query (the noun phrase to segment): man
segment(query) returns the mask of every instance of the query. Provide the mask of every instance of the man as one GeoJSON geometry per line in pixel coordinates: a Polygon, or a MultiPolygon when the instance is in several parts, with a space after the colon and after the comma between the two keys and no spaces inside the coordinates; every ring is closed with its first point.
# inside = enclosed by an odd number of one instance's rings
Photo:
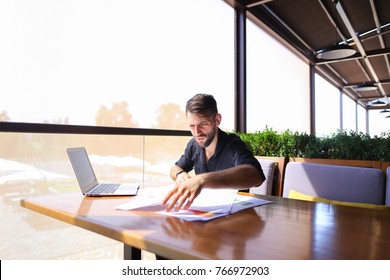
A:
{"type": "Polygon", "coordinates": [[[213,96],[206,94],[197,94],[186,103],[186,116],[193,138],[188,143],[184,153],[181,157],[170,170],[170,176],[175,181],[175,185],[162,201],[162,205],[167,205],[166,209],[169,211],[173,209],[177,211],[182,208],[188,209],[199,194],[203,188],[224,188],[228,187],[240,190],[258,186],[266,179],[258,161],[247,148],[244,142],[236,134],[228,134],[219,128],[221,122],[222,116],[218,113],[217,104],[213,96]],[[191,177],[188,173],[194,168],[196,175],[191,177]]]}

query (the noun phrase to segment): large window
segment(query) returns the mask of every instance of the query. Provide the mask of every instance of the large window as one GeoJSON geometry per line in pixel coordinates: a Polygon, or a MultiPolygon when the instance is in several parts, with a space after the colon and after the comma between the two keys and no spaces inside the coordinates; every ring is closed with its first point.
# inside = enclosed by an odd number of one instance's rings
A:
{"type": "MultiPolygon", "coordinates": [[[[321,137],[328,136],[340,129],[340,91],[317,74],[315,76],[315,99],[316,103],[315,107],[316,113],[316,134],[321,137]]],[[[344,131],[355,131],[370,135],[371,137],[378,136],[385,132],[390,132],[390,118],[386,118],[386,113],[381,113],[382,110],[369,110],[367,115],[366,109],[357,104],[343,93],[342,98],[342,113],[343,111],[342,126],[344,131]],[[367,119],[368,121],[368,128],[367,125],[367,119]]]]}
{"type": "Polygon", "coordinates": [[[309,131],[310,116],[309,103],[309,66],[288,50],[278,42],[256,26],[251,21],[247,20],[247,130],[251,132],[263,130],[267,126],[273,129],[281,131],[289,129],[293,131],[309,131]]]}
{"type": "Polygon", "coordinates": [[[316,135],[320,137],[325,137],[330,135],[340,129],[340,93],[338,89],[333,86],[328,82],[317,74],[315,76],[315,108],[316,116],[315,114],[316,126],[316,135]]]}
{"type": "Polygon", "coordinates": [[[350,98],[346,95],[344,94],[342,95],[343,99],[343,130],[346,131],[357,131],[356,122],[356,114],[357,110],[356,103],[350,98]]]}
{"type": "MultiPolygon", "coordinates": [[[[212,93],[216,98],[223,117],[221,128],[233,131],[234,119],[232,111],[234,100],[234,10],[223,1],[198,0],[142,1],[116,0],[78,0],[58,1],[0,0],[0,90],[2,98],[0,104],[0,121],[173,129],[187,129],[184,112],[185,102],[197,92],[212,93]]],[[[189,137],[151,136],[58,135],[49,134],[6,133],[0,134],[0,208],[1,212],[0,233],[2,238],[0,259],[113,259],[122,257],[122,245],[118,242],[61,223],[20,207],[20,197],[74,191],[79,191],[75,177],[66,154],[66,147],[86,146],[98,177],[102,181],[140,182],[150,180],[170,184],[169,168],[181,155],[189,137]]]]}
{"type": "Polygon", "coordinates": [[[382,134],[383,133],[390,133],[390,117],[388,118],[386,117],[390,115],[390,113],[382,113],[379,109],[377,110],[370,110],[369,113],[369,127],[370,135],[372,136],[376,135],[378,136],[382,134]]]}
{"type": "Polygon", "coordinates": [[[223,1],[191,0],[110,1],[106,0],[33,1],[25,0],[16,1],[6,0],[0,2],[0,35],[2,39],[0,46],[0,90],[2,97],[0,112],[5,112],[11,122],[40,122],[154,128],[187,129],[183,122],[185,102],[195,93],[202,92],[213,94],[219,102],[220,111],[224,113],[223,126],[232,129],[234,117],[230,112],[233,105],[234,77],[233,64],[234,10],[223,1]],[[183,11],[178,12],[177,6],[183,11]]]}
{"type": "Polygon", "coordinates": [[[358,111],[358,132],[366,134],[367,132],[367,111],[361,106],[359,104],[357,109],[358,111]]]}

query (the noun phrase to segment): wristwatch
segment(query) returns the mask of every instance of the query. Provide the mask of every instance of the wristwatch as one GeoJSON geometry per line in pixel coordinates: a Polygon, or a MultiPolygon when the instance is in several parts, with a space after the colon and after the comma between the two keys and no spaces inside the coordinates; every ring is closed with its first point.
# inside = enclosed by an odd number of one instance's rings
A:
{"type": "Polygon", "coordinates": [[[186,171],[183,170],[179,171],[177,174],[176,172],[176,177],[182,173],[186,171]]]}

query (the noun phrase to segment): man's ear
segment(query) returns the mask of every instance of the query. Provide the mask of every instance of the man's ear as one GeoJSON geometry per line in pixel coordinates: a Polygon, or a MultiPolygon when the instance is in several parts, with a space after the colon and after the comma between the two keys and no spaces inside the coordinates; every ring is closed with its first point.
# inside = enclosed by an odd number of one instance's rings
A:
{"type": "Polygon", "coordinates": [[[215,119],[217,126],[219,126],[221,122],[222,118],[222,115],[218,113],[217,115],[216,113],[215,119]]]}

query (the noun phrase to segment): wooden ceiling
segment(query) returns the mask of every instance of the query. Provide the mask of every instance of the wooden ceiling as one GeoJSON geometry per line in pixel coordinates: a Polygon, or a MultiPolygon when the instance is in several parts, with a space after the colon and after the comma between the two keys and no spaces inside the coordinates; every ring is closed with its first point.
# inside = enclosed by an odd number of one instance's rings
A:
{"type": "Polygon", "coordinates": [[[232,6],[246,9],[247,18],[251,20],[269,33],[287,47],[292,50],[313,66],[316,72],[365,108],[370,110],[390,108],[390,4],[389,0],[270,0],[257,1],[253,0],[224,0],[232,6]],[[353,55],[347,58],[328,60],[321,59],[316,56],[325,49],[337,45],[348,45],[357,52],[353,55]],[[376,89],[363,91],[358,90],[358,86],[363,84],[375,85],[376,89]],[[377,105],[375,101],[381,101],[386,104],[377,105]]]}

